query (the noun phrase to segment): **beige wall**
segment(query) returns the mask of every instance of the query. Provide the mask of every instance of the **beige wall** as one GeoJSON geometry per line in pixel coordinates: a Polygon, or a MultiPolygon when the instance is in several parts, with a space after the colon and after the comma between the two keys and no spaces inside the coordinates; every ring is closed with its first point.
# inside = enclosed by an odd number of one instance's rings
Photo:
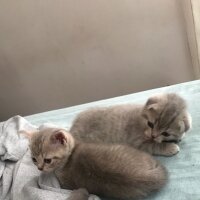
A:
{"type": "Polygon", "coordinates": [[[68,106],[129,93],[186,81],[194,79],[182,10],[178,0],[78,0],[1,0],[0,5],[0,87],[1,91],[0,100],[0,119],[2,120],[16,114],[25,115],[68,106]]]}

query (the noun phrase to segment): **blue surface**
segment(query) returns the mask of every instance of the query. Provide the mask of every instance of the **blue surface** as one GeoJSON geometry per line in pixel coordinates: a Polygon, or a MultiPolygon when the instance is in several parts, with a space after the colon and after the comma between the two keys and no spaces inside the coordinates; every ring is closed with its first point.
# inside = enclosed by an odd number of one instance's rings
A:
{"type": "Polygon", "coordinates": [[[190,113],[191,113],[193,121],[193,126],[192,130],[187,133],[185,138],[180,144],[181,151],[176,155],[172,157],[167,158],[163,157],[157,157],[167,168],[169,172],[169,181],[167,185],[164,189],[152,196],[147,198],[149,200],[200,200],[200,122],[200,108],[199,104],[200,94],[200,80],[194,81],[161,88],[146,91],[114,98],[94,102],[90,103],[57,110],[47,112],[24,117],[32,123],[36,125],[40,125],[47,122],[53,123],[63,127],[70,127],[72,121],[77,114],[82,111],[88,108],[96,106],[106,106],[119,104],[126,103],[144,103],[148,97],[155,93],[164,92],[176,92],[178,93],[187,100],[190,113]]]}

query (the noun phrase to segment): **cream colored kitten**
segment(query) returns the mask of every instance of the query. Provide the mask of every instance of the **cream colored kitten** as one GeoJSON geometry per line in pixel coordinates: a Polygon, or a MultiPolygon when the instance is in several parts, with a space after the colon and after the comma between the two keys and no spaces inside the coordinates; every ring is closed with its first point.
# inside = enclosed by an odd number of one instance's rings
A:
{"type": "Polygon", "coordinates": [[[33,163],[39,168],[37,169],[47,172],[54,171],[59,181],[62,188],[75,190],[69,200],[84,200],[88,199],[88,192],[105,197],[124,199],[130,198],[135,199],[139,199],[145,197],[152,192],[160,189],[165,185],[167,178],[166,169],[150,155],[125,145],[118,145],[96,144],[84,143],[75,141],[73,137],[69,133],[64,130],[49,128],[31,135],[30,146],[33,163]],[[85,188],[86,190],[80,188],[85,188]]]}
{"type": "Polygon", "coordinates": [[[90,109],[79,114],[73,123],[70,131],[75,138],[85,142],[99,142],[110,143],[127,144],[131,146],[145,151],[155,155],[171,156],[179,152],[179,147],[176,143],[180,142],[186,131],[188,131],[191,126],[191,118],[187,110],[185,100],[178,95],[173,93],[163,94],[154,96],[148,99],[145,105],[126,104],[108,107],[90,109]]]}

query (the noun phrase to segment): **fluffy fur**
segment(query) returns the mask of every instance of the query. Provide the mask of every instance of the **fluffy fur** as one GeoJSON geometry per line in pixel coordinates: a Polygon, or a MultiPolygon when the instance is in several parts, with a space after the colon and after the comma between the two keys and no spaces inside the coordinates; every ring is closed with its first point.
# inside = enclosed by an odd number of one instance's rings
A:
{"type": "Polygon", "coordinates": [[[154,96],[148,99],[145,105],[126,104],[108,107],[90,109],[79,114],[73,123],[70,131],[76,139],[86,142],[97,142],[112,143],[127,144],[131,146],[148,152],[155,155],[171,156],[179,152],[179,147],[176,143],[180,142],[186,131],[188,131],[191,126],[191,118],[187,110],[186,104],[183,98],[178,95],[173,93],[163,94],[154,96]]]}
{"type": "Polygon", "coordinates": [[[72,200],[84,200],[88,199],[88,192],[94,194],[107,197],[123,199],[131,198],[134,199],[139,199],[144,197],[153,191],[159,190],[165,185],[167,178],[166,169],[150,155],[146,153],[124,145],[91,144],[89,143],[75,142],[74,137],[64,130],[61,130],[49,128],[37,133],[33,134],[30,141],[30,148],[34,164],[41,170],[47,172],[54,171],[60,183],[62,188],[75,190],[70,198],[72,200]],[[85,188],[86,190],[80,188],[85,188]]]}

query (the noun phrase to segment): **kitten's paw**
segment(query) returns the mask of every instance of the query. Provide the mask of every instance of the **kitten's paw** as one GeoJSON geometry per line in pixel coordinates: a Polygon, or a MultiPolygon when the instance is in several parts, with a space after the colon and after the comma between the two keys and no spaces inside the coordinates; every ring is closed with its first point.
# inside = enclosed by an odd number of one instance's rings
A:
{"type": "Polygon", "coordinates": [[[169,143],[166,147],[164,154],[166,156],[172,156],[176,154],[180,151],[180,149],[178,145],[173,143],[169,143]]]}
{"type": "Polygon", "coordinates": [[[89,199],[87,200],[102,200],[100,198],[95,195],[90,195],[89,199]]]}
{"type": "Polygon", "coordinates": [[[89,194],[86,189],[82,188],[80,188],[76,190],[73,190],[71,194],[70,193],[70,197],[66,200],[88,200],[89,194]]]}
{"type": "Polygon", "coordinates": [[[78,193],[85,195],[89,195],[88,191],[87,190],[83,188],[79,188],[79,189],[72,191],[78,193]]]}

